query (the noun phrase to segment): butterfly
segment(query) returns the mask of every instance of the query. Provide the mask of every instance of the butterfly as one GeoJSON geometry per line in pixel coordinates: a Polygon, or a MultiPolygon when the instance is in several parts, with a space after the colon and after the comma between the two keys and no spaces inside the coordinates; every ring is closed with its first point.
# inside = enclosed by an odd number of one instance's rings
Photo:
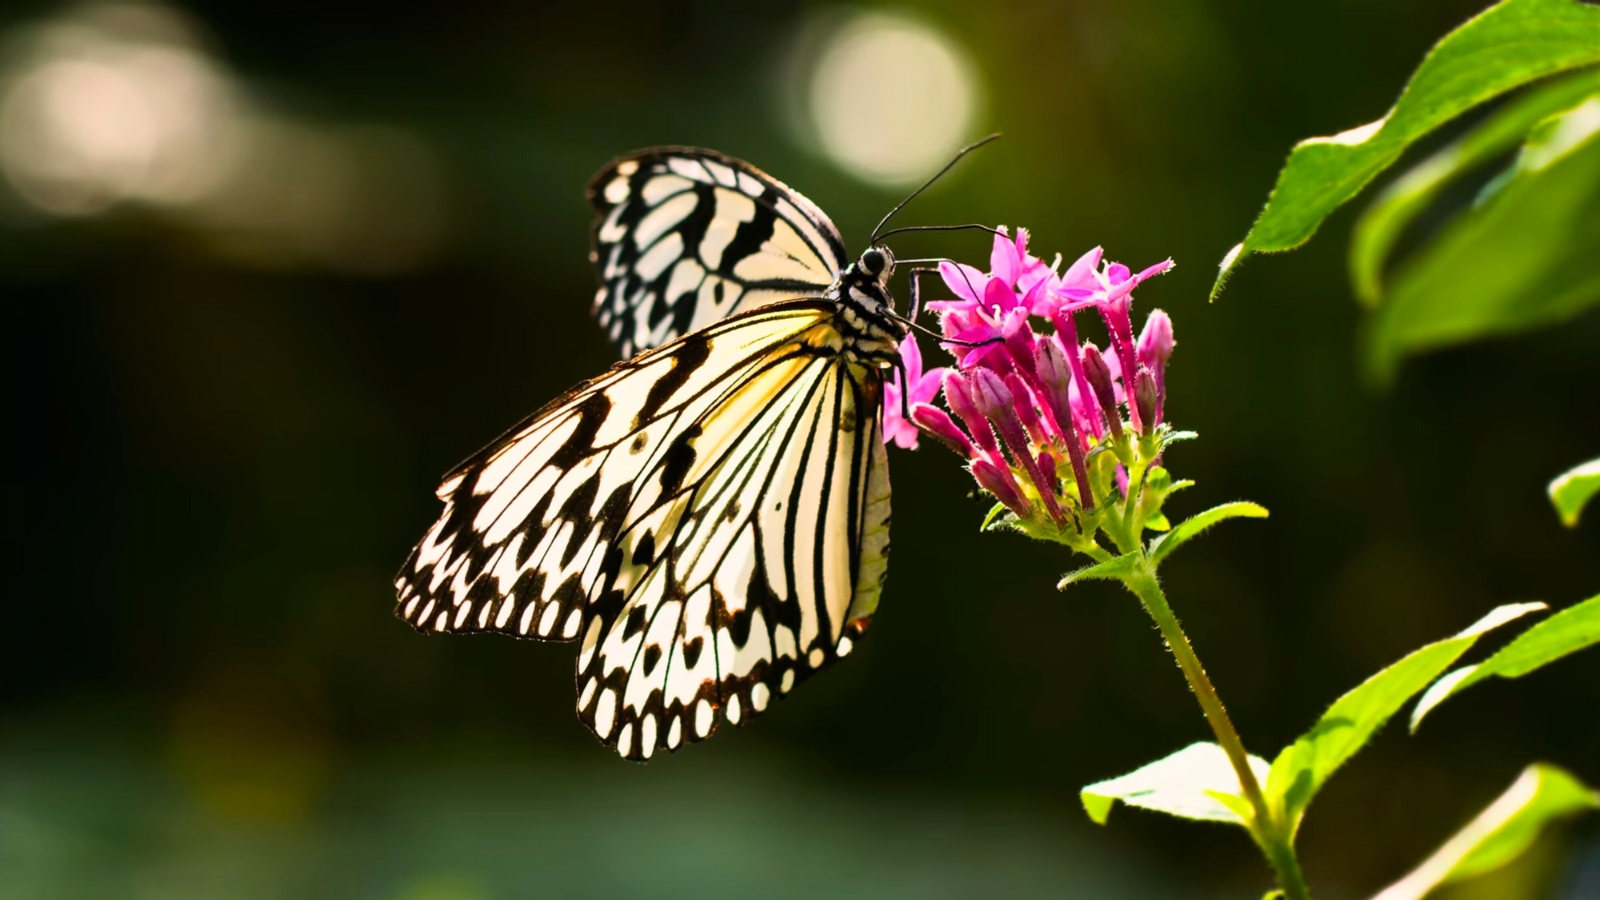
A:
{"type": "Polygon", "coordinates": [[[708,150],[660,147],[621,158],[598,173],[588,193],[596,214],[591,255],[600,283],[593,312],[626,359],[547,404],[448,473],[436,491],[445,508],[397,576],[398,615],[421,631],[491,632],[577,643],[577,714],[601,742],[634,761],[708,738],[723,722],[738,725],[851,651],[877,607],[887,568],[890,489],[880,420],[885,370],[896,367],[907,326],[887,290],[895,256],[876,242],[852,263],[833,223],[808,199],[747,163],[708,150]]]}

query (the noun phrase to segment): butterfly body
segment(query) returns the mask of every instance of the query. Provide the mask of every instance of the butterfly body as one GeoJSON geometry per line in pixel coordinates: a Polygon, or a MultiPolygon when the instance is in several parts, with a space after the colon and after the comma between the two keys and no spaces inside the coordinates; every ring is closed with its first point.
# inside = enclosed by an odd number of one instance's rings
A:
{"type": "Polygon", "coordinates": [[[600,740],[633,760],[708,737],[722,721],[738,724],[851,650],[877,606],[888,560],[889,483],[880,422],[884,369],[895,365],[905,329],[886,286],[895,260],[881,247],[847,263],[835,228],[811,202],[747,164],[707,151],[669,148],[633,154],[603,170],[593,185],[597,317],[628,358],[548,404],[446,475],[437,492],[446,508],[397,576],[398,614],[421,631],[495,631],[536,639],[580,642],[576,675],[579,717],[600,740]]]}

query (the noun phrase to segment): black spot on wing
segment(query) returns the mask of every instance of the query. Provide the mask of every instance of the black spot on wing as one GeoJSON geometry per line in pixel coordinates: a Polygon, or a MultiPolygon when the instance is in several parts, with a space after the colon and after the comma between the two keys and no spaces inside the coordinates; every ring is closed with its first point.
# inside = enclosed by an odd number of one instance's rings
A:
{"type": "Polygon", "coordinates": [[[647,565],[654,561],[655,553],[654,535],[646,529],[638,540],[630,559],[631,564],[638,566],[647,565]]]}
{"type": "Polygon", "coordinates": [[[769,204],[775,199],[774,192],[769,189],[764,195],[766,202],[757,203],[756,213],[751,220],[740,224],[723,255],[724,260],[740,260],[761,251],[764,244],[772,238],[777,220],[776,212],[769,204]]]}
{"type": "Polygon", "coordinates": [[[636,606],[631,609],[624,625],[623,639],[626,640],[643,631],[647,623],[644,607],[636,606]]]}
{"type": "Polygon", "coordinates": [[[645,422],[654,419],[664,403],[673,396],[706,361],[710,354],[710,343],[707,337],[698,333],[687,336],[679,342],[673,353],[668,371],[659,377],[651,387],[641,408],[633,423],[633,428],[637,429],[645,422]]]}
{"type": "Polygon", "coordinates": [[[613,406],[603,390],[596,390],[574,408],[580,418],[573,432],[551,458],[549,464],[561,469],[569,469],[594,453],[595,439],[613,406]]]}
{"type": "Polygon", "coordinates": [[[684,480],[695,461],[697,455],[692,441],[701,434],[701,427],[697,424],[685,429],[675,438],[662,457],[660,480],[663,497],[675,495],[681,488],[684,480]]]}

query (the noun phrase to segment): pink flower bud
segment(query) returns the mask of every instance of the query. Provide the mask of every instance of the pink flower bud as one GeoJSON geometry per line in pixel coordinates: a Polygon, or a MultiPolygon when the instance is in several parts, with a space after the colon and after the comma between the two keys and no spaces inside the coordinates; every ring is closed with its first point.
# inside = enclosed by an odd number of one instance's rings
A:
{"type": "Polygon", "coordinates": [[[1021,408],[1026,403],[1028,416],[1034,416],[1031,393],[1020,396],[1014,393],[1000,377],[987,369],[979,368],[970,372],[970,383],[976,405],[988,418],[1010,451],[1011,458],[1025,469],[1043,501],[1052,519],[1060,526],[1064,521],[1056,496],[1055,484],[1045,477],[1031,449],[1023,425],[1021,408]]]}
{"type": "MultiPolygon", "coordinates": [[[[1087,400],[1092,396],[1092,390],[1084,374],[1078,347],[1078,337],[1073,313],[1058,308],[1051,319],[1057,330],[1056,338],[1072,372],[1079,394],[1085,400],[1084,407],[1089,414],[1085,416],[1088,426],[1086,430],[1092,437],[1099,438],[1105,433],[1105,426],[1095,405],[1087,400]]],[[[1098,261],[1098,248],[1092,253],[1098,261]]]]}
{"type": "Polygon", "coordinates": [[[1006,375],[1004,381],[1014,399],[1013,407],[1032,441],[1040,447],[1048,446],[1051,440],[1038,413],[1035,403],[1035,392],[1023,378],[1015,373],[1006,375]]]}
{"type": "Polygon", "coordinates": [[[1039,340],[1035,348],[1034,368],[1038,376],[1041,397],[1063,435],[1070,434],[1072,430],[1070,392],[1071,372],[1060,346],[1055,340],[1039,340]]]}
{"type": "MultiPolygon", "coordinates": [[[[1099,308],[1108,330],[1112,352],[1116,354],[1120,369],[1124,376],[1124,388],[1128,388],[1127,374],[1136,370],[1137,364],[1130,315],[1130,298],[1124,293],[1122,297],[1100,304],[1099,308]]],[[[1129,403],[1130,417],[1136,430],[1141,427],[1136,404],[1129,403]]]]}
{"type": "Polygon", "coordinates": [[[1060,344],[1055,340],[1041,340],[1036,347],[1035,364],[1043,389],[1043,395],[1068,451],[1081,503],[1085,508],[1093,509],[1094,503],[1087,475],[1085,457],[1074,425],[1070,397],[1070,384],[1073,377],[1060,344]]]}
{"type": "Polygon", "coordinates": [[[911,409],[911,420],[929,434],[945,443],[958,453],[969,459],[979,458],[979,453],[967,436],[943,410],[928,404],[918,404],[911,409]]]}
{"type": "Polygon", "coordinates": [[[1113,439],[1120,440],[1122,435],[1121,416],[1117,404],[1109,367],[1098,349],[1091,343],[1084,343],[1082,351],[1082,364],[1086,378],[1103,412],[1112,432],[1113,439]]]}
{"type": "Polygon", "coordinates": [[[1171,319],[1165,312],[1158,309],[1150,312],[1138,341],[1138,355],[1140,363],[1152,370],[1156,389],[1155,419],[1153,424],[1160,424],[1166,396],[1165,371],[1175,344],[1171,319]]]}
{"type": "Polygon", "coordinates": [[[953,371],[946,374],[944,381],[944,392],[947,403],[965,425],[974,442],[984,450],[993,455],[999,454],[999,448],[992,430],[986,418],[975,404],[968,379],[959,373],[953,371]]]}
{"type": "Polygon", "coordinates": [[[989,422],[1011,452],[1012,458],[1019,462],[1029,454],[1027,439],[1015,408],[1015,398],[1000,376],[985,368],[977,368],[968,374],[968,383],[974,403],[977,409],[989,422]]]}
{"type": "Polygon", "coordinates": [[[1047,482],[1054,484],[1056,480],[1056,473],[1058,465],[1054,454],[1050,450],[1046,449],[1039,452],[1037,460],[1039,467],[1047,482]]]}
{"type": "Polygon", "coordinates": [[[1145,423],[1142,432],[1147,434],[1159,420],[1159,397],[1154,377],[1150,369],[1141,365],[1134,381],[1135,404],[1138,409],[1141,423],[1145,423]]]}
{"type": "Polygon", "coordinates": [[[1028,518],[1032,513],[1031,507],[1013,478],[1010,470],[984,459],[972,461],[971,471],[978,484],[994,496],[1020,518],[1028,518]]]}
{"type": "Polygon", "coordinates": [[[1175,345],[1171,318],[1163,311],[1158,309],[1152,311],[1147,317],[1144,327],[1138,339],[1137,348],[1138,362],[1156,372],[1163,371],[1175,345]]]}

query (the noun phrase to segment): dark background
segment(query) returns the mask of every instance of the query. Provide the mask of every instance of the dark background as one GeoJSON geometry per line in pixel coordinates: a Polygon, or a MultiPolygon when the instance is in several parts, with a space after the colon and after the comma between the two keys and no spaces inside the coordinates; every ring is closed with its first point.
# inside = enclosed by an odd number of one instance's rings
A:
{"type": "MultiPolygon", "coordinates": [[[[353,274],[313,261],[262,267],[215,251],[199,226],[133,203],[81,218],[46,218],[10,197],[0,233],[13,469],[0,674],[0,887],[7,896],[291,897],[864,896],[1259,897],[1270,877],[1242,832],[1122,810],[1101,830],[1081,816],[1076,789],[1210,736],[1178,673],[1138,604],[1109,586],[1053,587],[1072,562],[1057,549],[975,530],[983,512],[954,458],[935,446],[892,454],[895,516],[892,574],[873,631],[858,653],[753,724],[643,767],[617,761],[574,720],[570,646],[416,634],[393,617],[391,575],[437,512],[436,476],[528,411],[613,360],[587,309],[592,292],[583,186],[617,152],[658,143],[704,144],[750,160],[817,200],[856,247],[901,192],[864,186],[789,140],[768,73],[811,6],[707,2],[577,4],[229,1],[184,3],[215,57],[257,95],[310,123],[380,122],[412,133],[438,160],[449,222],[433,251],[386,274],[353,274]]],[[[1166,567],[1168,592],[1252,751],[1270,757],[1340,693],[1411,648],[1461,629],[1496,604],[1531,599],[1569,606],[1600,585],[1596,519],[1563,531],[1543,495],[1547,480],[1600,448],[1594,391],[1600,317],[1414,360],[1387,394],[1362,387],[1355,360],[1362,319],[1344,280],[1348,209],[1300,252],[1250,261],[1217,304],[1205,302],[1216,262],[1247,228],[1291,143],[1381,116],[1429,45],[1482,3],[1087,1],[919,6],[976,60],[988,106],[978,127],[1007,133],[907,212],[907,222],[987,221],[1030,226],[1043,256],[1101,245],[1135,269],[1171,255],[1178,269],[1140,289],[1136,307],[1168,309],[1177,325],[1167,418],[1202,435],[1168,460],[1199,485],[1174,501],[1179,515],[1241,497],[1269,506],[1272,519],[1226,526],[1166,567]]],[[[1510,782],[1526,762],[1546,759],[1600,784],[1599,655],[1589,653],[1514,683],[1488,683],[1437,712],[1414,738],[1395,722],[1327,787],[1302,832],[1303,863],[1320,898],[1363,897],[1396,878],[1510,782]]],[[[1542,842],[1524,865],[1461,896],[1544,897],[1600,855],[1593,819],[1542,842]]],[[[907,238],[896,251],[987,259],[986,243],[963,235],[907,238]]],[[[0,27],[15,29],[64,9],[48,3],[8,3],[0,27]]]]}

